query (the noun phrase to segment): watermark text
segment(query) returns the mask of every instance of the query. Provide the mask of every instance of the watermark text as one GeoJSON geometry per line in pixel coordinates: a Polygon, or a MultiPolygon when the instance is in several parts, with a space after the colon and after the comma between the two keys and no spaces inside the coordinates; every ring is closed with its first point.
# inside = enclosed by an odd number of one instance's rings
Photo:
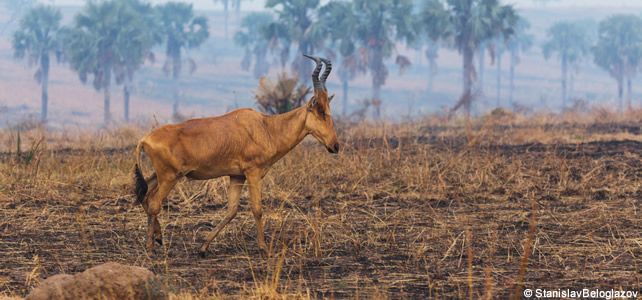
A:
{"type": "Polygon", "coordinates": [[[560,289],[556,290],[538,289],[524,289],[523,294],[527,299],[533,297],[538,298],[572,298],[595,299],[618,299],[637,298],[639,291],[618,290],[614,289],[606,290],[583,288],[585,289],[560,289]]]}

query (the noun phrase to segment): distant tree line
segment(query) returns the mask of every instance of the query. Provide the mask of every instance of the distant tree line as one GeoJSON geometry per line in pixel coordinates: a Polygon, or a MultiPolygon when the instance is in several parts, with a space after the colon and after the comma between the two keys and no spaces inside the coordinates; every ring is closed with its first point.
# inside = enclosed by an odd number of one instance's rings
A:
{"type": "MultiPolygon", "coordinates": [[[[472,103],[481,92],[484,61],[487,52],[497,64],[497,106],[500,106],[501,64],[504,52],[510,55],[509,103],[513,103],[514,70],[520,59],[520,53],[533,46],[533,36],[528,33],[529,23],[519,16],[512,5],[503,5],[500,0],[354,0],[332,1],[322,6],[319,0],[267,0],[265,5],[271,12],[249,14],[241,20],[239,31],[234,34],[234,42],[246,51],[240,65],[245,70],[251,70],[256,79],[266,74],[272,64],[292,67],[302,82],[309,82],[312,64],[300,54],[322,55],[339,62],[338,75],[343,87],[343,115],[347,112],[349,82],[361,73],[371,76],[373,99],[378,99],[389,73],[385,61],[394,58],[401,75],[411,64],[410,59],[396,51],[396,44],[403,43],[416,49],[426,47],[425,54],[430,66],[427,81],[429,94],[432,89],[433,76],[437,74],[438,50],[444,47],[458,50],[462,58],[462,94],[452,109],[464,108],[469,113],[472,103]],[[475,68],[475,54],[479,60],[479,67],[475,68]]],[[[50,57],[55,56],[58,61],[67,62],[83,82],[91,81],[96,89],[104,92],[104,123],[110,123],[110,85],[115,84],[123,87],[125,120],[129,120],[129,94],[135,73],[146,62],[154,62],[153,46],[165,45],[167,59],[162,70],[173,79],[173,113],[178,115],[178,84],[184,63],[192,73],[197,63],[183,57],[184,49],[199,47],[209,36],[207,17],[195,16],[191,4],[174,2],[153,6],[141,0],[107,0],[88,3],[75,17],[73,23],[63,27],[61,12],[52,6],[38,5],[31,8],[21,20],[19,28],[13,35],[13,46],[16,58],[25,58],[37,68],[34,78],[42,85],[42,121],[47,119],[48,85],[50,57]]],[[[606,70],[618,82],[618,108],[622,110],[625,87],[629,106],[631,102],[631,82],[642,65],[642,20],[637,15],[614,15],[595,25],[589,21],[557,22],[547,30],[547,39],[541,48],[546,60],[555,54],[561,63],[562,106],[566,107],[573,92],[573,79],[583,62],[592,57],[595,64],[606,70]]],[[[230,1],[234,8],[239,8],[241,1],[230,1]]],[[[229,1],[221,1],[226,8],[229,1]]]]}
{"type": "Polygon", "coordinates": [[[574,74],[578,72],[582,62],[592,59],[595,64],[609,73],[617,82],[618,110],[622,112],[625,84],[627,91],[627,106],[631,107],[631,81],[642,67],[642,19],[638,16],[630,14],[616,14],[601,21],[597,26],[591,20],[575,21],[562,21],[554,24],[547,30],[547,40],[542,47],[544,57],[548,59],[552,53],[557,53],[558,58],[561,62],[562,106],[566,108],[568,100],[572,97],[567,90],[572,94],[574,74]]]}
{"type": "MultiPolygon", "coordinates": [[[[500,0],[375,0],[371,1],[355,0],[333,1],[321,7],[319,0],[267,0],[266,7],[276,11],[276,19],[269,13],[254,14],[246,16],[236,37],[237,44],[247,48],[241,67],[249,71],[254,56],[253,76],[259,78],[269,71],[270,64],[264,53],[274,53],[283,68],[292,56],[291,67],[306,81],[312,64],[300,58],[303,53],[322,53],[334,59],[341,58],[339,77],[343,85],[343,114],[347,111],[348,83],[360,73],[369,73],[372,79],[372,97],[378,99],[380,89],[385,83],[388,73],[383,61],[393,57],[397,43],[402,42],[419,49],[423,43],[430,68],[428,75],[428,92],[432,92],[432,81],[437,72],[438,49],[442,47],[456,49],[462,57],[462,96],[453,109],[462,107],[468,112],[474,99],[481,94],[485,52],[497,63],[497,95],[496,106],[500,106],[501,68],[503,54],[508,53],[510,58],[508,103],[513,104],[515,66],[519,64],[521,53],[530,49],[534,43],[533,35],[529,33],[530,23],[519,16],[512,5],[503,5],[500,0]],[[297,46],[296,55],[289,55],[293,45],[297,46]],[[478,69],[473,62],[475,55],[479,58],[478,69]]],[[[547,30],[547,39],[541,48],[546,60],[556,53],[561,63],[562,107],[566,108],[573,93],[573,82],[583,63],[593,58],[594,63],[607,71],[618,83],[618,108],[622,110],[624,90],[626,85],[628,106],[631,100],[631,80],[641,67],[642,41],[642,21],[639,16],[618,14],[608,18],[596,25],[590,20],[557,22],[547,30]]],[[[394,61],[400,66],[400,73],[412,63],[406,56],[396,55],[394,61]]]]}
{"type": "MultiPolygon", "coordinates": [[[[266,7],[276,11],[276,19],[269,16],[248,15],[242,22],[242,29],[235,35],[237,44],[246,48],[246,54],[241,67],[250,69],[252,54],[256,58],[254,64],[254,75],[257,79],[268,72],[269,61],[259,59],[266,52],[274,54],[283,68],[289,58],[293,56],[292,67],[302,80],[307,81],[313,65],[300,54],[319,53],[334,59],[340,59],[339,77],[343,86],[343,113],[346,114],[349,82],[359,74],[369,74],[372,80],[372,99],[378,99],[389,73],[384,61],[394,57],[394,61],[399,67],[400,75],[411,65],[410,59],[396,51],[396,45],[400,42],[412,47],[417,47],[424,43],[429,46],[425,54],[431,65],[428,81],[430,87],[437,68],[438,47],[456,48],[462,56],[463,72],[463,94],[455,109],[463,106],[468,113],[473,98],[472,88],[477,76],[473,62],[474,55],[482,47],[489,48],[492,52],[501,44],[509,45],[517,26],[519,18],[512,5],[503,5],[497,0],[423,0],[418,9],[412,0],[371,0],[332,1],[321,7],[319,0],[267,0],[266,7]],[[297,46],[296,55],[289,55],[293,45],[297,46]],[[248,37],[260,37],[250,43],[248,37]]],[[[516,52],[524,46],[513,46],[516,52]]]]}
{"type": "Polygon", "coordinates": [[[184,61],[182,54],[183,49],[199,47],[209,36],[208,21],[204,16],[195,16],[191,4],[172,2],[154,6],[140,0],[108,0],[99,2],[89,1],[75,17],[73,23],[66,26],[61,25],[62,16],[59,9],[46,5],[37,5],[31,8],[21,20],[19,28],[13,35],[12,44],[16,58],[27,58],[30,64],[38,67],[34,77],[42,85],[42,106],[41,121],[47,120],[49,66],[51,55],[55,55],[59,61],[68,62],[72,70],[78,73],[80,80],[84,83],[91,79],[95,89],[104,91],[104,124],[108,125],[111,121],[110,102],[110,86],[114,83],[123,87],[124,107],[124,120],[129,121],[129,103],[131,86],[135,73],[147,61],[153,62],[155,57],[152,51],[153,46],[164,44],[166,48],[166,61],[162,70],[173,79],[173,112],[175,116],[178,112],[178,82],[183,63],[187,62],[191,73],[196,67],[195,62],[189,59],[184,61]]]}

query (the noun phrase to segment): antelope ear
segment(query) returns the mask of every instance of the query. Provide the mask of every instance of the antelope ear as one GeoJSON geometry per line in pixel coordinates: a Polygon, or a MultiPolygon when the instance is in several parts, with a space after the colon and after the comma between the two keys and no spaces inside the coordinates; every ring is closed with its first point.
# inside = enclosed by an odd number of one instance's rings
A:
{"type": "Polygon", "coordinates": [[[310,111],[313,110],[317,102],[317,100],[316,96],[317,95],[313,96],[311,100],[309,101],[307,105],[307,109],[310,111]]]}
{"type": "Polygon", "coordinates": [[[336,94],[332,94],[328,99],[328,103],[330,103],[334,97],[335,95],[336,94]]]}

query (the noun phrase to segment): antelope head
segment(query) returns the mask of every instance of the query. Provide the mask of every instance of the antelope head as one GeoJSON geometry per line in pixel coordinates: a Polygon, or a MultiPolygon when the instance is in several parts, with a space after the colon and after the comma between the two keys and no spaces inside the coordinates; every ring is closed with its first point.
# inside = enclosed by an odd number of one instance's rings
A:
{"type": "Polygon", "coordinates": [[[314,87],[314,94],[307,104],[307,115],[305,125],[306,130],[316,138],[321,143],[325,146],[330,153],[338,153],[339,149],[339,143],[333,125],[330,109],[330,103],[335,94],[328,96],[328,92],[325,85],[327,78],[331,71],[331,63],[328,59],[311,56],[303,55],[315,61],[316,67],[312,74],[312,79],[314,87]],[[325,64],[325,70],[319,79],[319,74],[323,64],[325,64]]]}

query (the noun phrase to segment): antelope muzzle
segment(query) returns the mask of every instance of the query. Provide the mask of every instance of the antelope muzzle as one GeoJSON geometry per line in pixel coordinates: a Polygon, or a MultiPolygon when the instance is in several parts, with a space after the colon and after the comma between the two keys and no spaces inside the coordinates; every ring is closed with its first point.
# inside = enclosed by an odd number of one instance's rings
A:
{"type": "Polygon", "coordinates": [[[335,143],[333,147],[327,147],[328,152],[335,154],[337,154],[338,153],[340,148],[339,147],[339,143],[335,143]]]}

